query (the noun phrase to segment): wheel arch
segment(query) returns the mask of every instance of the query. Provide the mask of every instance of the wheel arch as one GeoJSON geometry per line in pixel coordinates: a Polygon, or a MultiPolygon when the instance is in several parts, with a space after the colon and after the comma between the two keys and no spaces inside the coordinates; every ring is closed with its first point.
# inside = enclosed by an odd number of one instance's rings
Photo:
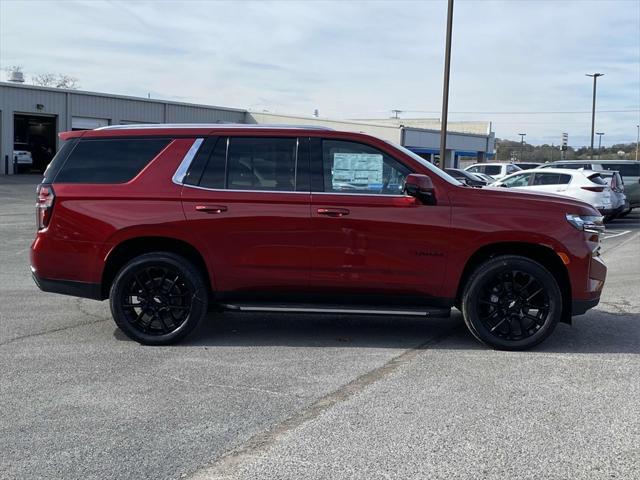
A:
{"type": "Polygon", "coordinates": [[[112,248],[107,255],[105,261],[101,279],[101,294],[103,299],[108,298],[112,283],[117,273],[127,262],[140,255],[153,252],[168,252],[182,256],[191,262],[203,276],[208,288],[212,291],[213,282],[207,265],[201,253],[191,244],[183,240],[164,236],[143,236],[123,240],[112,248]]]}
{"type": "Polygon", "coordinates": [[[572,300],[571,285],[568,270],[558,255],[549,247],[543,245],[524,242],[497,242],[482,246],[471,255],[466,263],[459,281],[455,301],[456,305],[460,305],[461,299],[467,282],[474,271],[487,260],[500,255],[518,255],[536,261],[549,270],[557,281],[562,294],[562,301],[563,307],[561,321],[565,323],[571,323],[572,307],[572,300]]]}

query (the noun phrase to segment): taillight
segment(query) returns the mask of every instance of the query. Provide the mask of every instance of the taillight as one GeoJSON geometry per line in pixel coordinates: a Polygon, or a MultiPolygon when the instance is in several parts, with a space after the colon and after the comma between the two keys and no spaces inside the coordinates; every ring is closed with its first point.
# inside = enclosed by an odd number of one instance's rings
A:
{"type": "Polygon", "coordinates": [[[605,188],[604,186],[583,186],[582,189],[594,192],[603,192],[605,188]]]}
{"type": "Polygon", "coordinates": [[[37,188],[36,217],[38,230],[46,229],[51,218],[55,197],[54,191],[52,185],[40,184],[37,188]]]}

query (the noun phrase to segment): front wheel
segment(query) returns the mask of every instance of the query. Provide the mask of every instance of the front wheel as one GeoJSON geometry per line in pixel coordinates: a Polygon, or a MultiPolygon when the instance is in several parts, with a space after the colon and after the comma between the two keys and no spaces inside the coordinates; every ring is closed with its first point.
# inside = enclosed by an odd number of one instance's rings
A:
{"type": "Polygon", "coordinates": [[[553,275],[540,264],[527,258],[513,255],[506,255],[493,258],[481,265],[471,276],[465,289],[462,300],[462,311],[465,322],[472,334],[480,341],[494,348],[504,350],[524,350],[539,344],[551,334],[560,319],[562,310],[562,296],[558,285],[553,275]]]}
{"type": "Polygon", "coordinates": [[[157,252],[142,255],[131,260],[117,274],[110,291],[110,304],[112,315],[116,324],[128,337],[145,345],[165,345],[175,343],[187,336],[207,313],[208,289],[202,275],[187,259],[171,253],[157,252]]]}

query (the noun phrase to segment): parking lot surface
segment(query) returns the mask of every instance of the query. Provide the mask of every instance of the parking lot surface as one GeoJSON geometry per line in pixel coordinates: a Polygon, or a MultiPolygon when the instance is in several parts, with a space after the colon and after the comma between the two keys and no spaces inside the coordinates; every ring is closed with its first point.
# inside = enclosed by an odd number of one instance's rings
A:
{"type": "Polygon", "coordinates": [[[142,347],[120,334],[111,319],[107,303],[41,293],[30,278],[28,252],[34,233],[34,177],[0,179],[0,478],[156,479],[167,478],[367,478],[488,478],[627,479],[640,477],[640,213],[609,224],[602,252],[610,270],[601,305],[567,325],[561,324],[545,343],[529,352],[497,352],[478,345],[466,330],[456,310],[450,319],[434,319],[258,314],[212,314],[186,342],[173,347],[142,347]]]}

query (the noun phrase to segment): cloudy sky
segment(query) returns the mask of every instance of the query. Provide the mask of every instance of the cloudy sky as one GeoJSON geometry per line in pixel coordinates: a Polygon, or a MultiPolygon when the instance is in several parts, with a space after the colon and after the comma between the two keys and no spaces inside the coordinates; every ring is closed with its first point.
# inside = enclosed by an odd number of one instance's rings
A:
{"type": "MultiPolygon", "coordinates": [[[[261,110],[310,115],[316,107],[322,116],[342,118],[389,117],[391,109],[401,109],[405,117],[440,117],[446,10],[446,1],[179,1],[54,1],[0,0],[0,69],[19,64],[27,76],[48,72],[61,72],[77,77],[83,90],[123,94],[261,110]]],[[[579,146],[589,143],[592,82],[584,73],[598,71],[606,74],[598,80],[597,130],[605,132],[603,144],[635,141],[636,124],[640,123],[640,2],[636,0],[455,0],[450,104],[451,120],[491,120],[498,137],[518,139],[517,133],[525,132],[530,143],[558,143],[562,131],[569,132],[569,144],[579,146]]]]}

